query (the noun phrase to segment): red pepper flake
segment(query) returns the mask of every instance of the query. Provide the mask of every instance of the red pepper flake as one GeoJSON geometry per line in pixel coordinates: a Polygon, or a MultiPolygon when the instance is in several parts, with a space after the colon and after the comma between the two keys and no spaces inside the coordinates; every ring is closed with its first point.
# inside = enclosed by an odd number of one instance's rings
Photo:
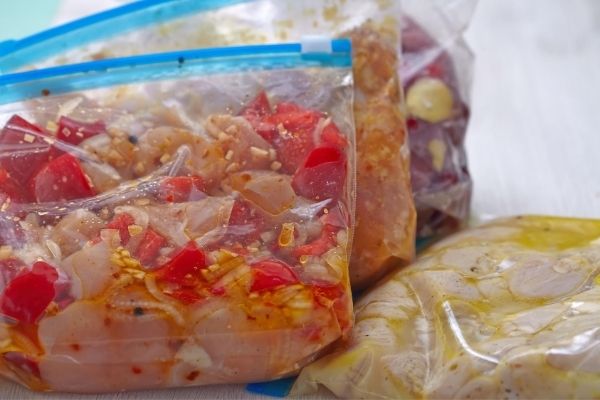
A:
{"type": "Polygon", "coordinates": [[[140,374],[142,373],[142,369],[141,368],[136,366],[132,366],[132,368],[131,369],[134,374],[140,374]]]}
{"type": "Polygon", "coordinates": [[[195,371],[191,371],[186,377],[187,380],[192,381],[193,381],[199,376],[200,372],[197,370],[193,370],[195,371]]]}
{"type": "Polygon", "coordinates": [[[75,351],[80,351],[81,348],[79,344],[75,343],[74,343],[69,346],[75,351]]]}

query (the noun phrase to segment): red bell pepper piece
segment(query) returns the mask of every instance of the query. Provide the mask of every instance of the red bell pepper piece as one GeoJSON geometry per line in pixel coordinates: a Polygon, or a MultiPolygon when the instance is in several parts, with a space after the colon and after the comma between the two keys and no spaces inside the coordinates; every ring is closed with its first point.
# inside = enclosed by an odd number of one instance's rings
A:
{"type": "Polygon", "coordinates": [[[6,170],[0,168],[0,197],[3,193],[2,204],[9,198],[11,202],[18,203],[23,203],[28,201],[28,195],[23,189],[22,185],[19,185],[15,180],[11,178],[6,170]]]}
{"type": "Polygon", "coordinates": [[[162,266],[156,272],[156,279],[177,284],[182,286],[193,287],[197,284],[200,271],[206,267],[206,258],[204,252],[196,246],[195,242],[190,242],[182,249],[178,253],[174,255],[172,259],[162,266]]]}
{"type": "Polygon", "coordinates": [[[265,91],[262,91],[242,109],[239,114],[245,118],[252,123],[258,121],[263,117],[267,115],[271,114],[271,107],[267,96],[265,91]]]}
{"type": "Polygon", "coordinates": [[[33,198],[38,202],[51,202],[64,201],[95,196],[95,192],[76,158],[69,154],[63,154],[63,155],[49,162],[43,167],[39,171],[33,178],[31,182],[31,187],[33,198]]]}
{"type": "Polygon", "coordinates": [[[296,193],[307,198],[315,200],[321,200],[330,199],[337,200],[343,191],[347,170],[345,154],[340,149],[333,147],[320,147],[313,150],[308,156],[303,164],[293,176],[292,185],[296,193]]]}
{"type": "Polygon", "coordinates": [[[303,108],[298,105],[294,103],[288,102],[280,102],[282,103],[278,103],[275,107],[275,113],[279,114],[283,114],[296,112],[300,112],[305,111],[303,108]]]}
{"type": "Polygon", "coordinates": [[[114,217],[107,225],[107,229],[115,229],[119,231],[120,240],[123,245],[127,244],[129,241],[131,236],[128,227],[131,225],[135,224],[135,220],[130,214],[126,213],[122,213],[114,216],[114,217]]]}
{"type": "Polygon", "coordinates": [[[253,273],[253,282],[251,287],[251,291],[264,291],[273,289],[282,286],[291,285],[300,282],[290,266],[279,260],[264,260],[251,265],[253,273]]]}
{"type": "Polygon", "coordinates": [[[337,126],[334,122],[330,121],[323,129],[321,135],[321,139],[323,143],[334,147],[345,148],[348,144],[346,137],[342,134],[337,126]]]}
{"type": "Polygon", "coordinates": [[[45,310],[55,296],[55,288],[54,284],[58,278],[58,273],[55,268],[44,262],[38,261],[33,265],[31,270],[24,271],[13,279],[6,287],[0,298],[0,309],[3,314],[25,323],[35,323],[45,310]]]}
{"type": "Polygon", "coordinates": [[[58,123],[58,129],[56,134],[56,138],[61,141],[73,145],[78,145],[83,141],[106,131],[106,126],[103,121],[87,122],[79,121],[63,116],[61,116],[58,123]]]}
{"type": "Polygon", "coordinates": [[[263,119],[263,124],[257,132],[272,144],[278,152],[278,159],[282,164],[282,171],[290,173],[294,173],[300,164],[315,146],[313,134],[322,115],[321,113],[314,111],[301,109],[297,111],[287,111],[291,106],[286,105],[284,108],[280,103],[276,109],[283,109],[287,112],[276,113],[268,116],[263,119]]]}
{"type": "Polygon", "coordinates": [[[238,199],[234,202],[228,223],[226,239],[233,243],[237,242],[243,244],[248,244],[258,239],[265,222],[261,214],[247,201],[238,199]]]}
{"type": "Polygon", "coordinates": [[[206,197],[205,193],[206,189],[205,181],[199,176],[179,176],[165,178],[161,183],[159,191],[159,197],[162,201],[171,202],[181,202],[201,200],[206,197]]]}
{"type": "Polygon", "coordinates": [[[167,243],[166,239],[162,236],[150,228],[148,228],[137,250],[137,257],[140,262],[145,265],[152,263],[156,258],[160,249],[167,243]]]}
{"type": "Polygon", "coordinates": [[[40,127],[30,123],[17,115],[13,115],[6,124],[0,133],[0,167],[4,169],[14,181],[22,183],[28,182],[32,175],[40,169],[42,165],[48,161],[50,156],[50,144],[44,140],[46,136],[40,127]]]}

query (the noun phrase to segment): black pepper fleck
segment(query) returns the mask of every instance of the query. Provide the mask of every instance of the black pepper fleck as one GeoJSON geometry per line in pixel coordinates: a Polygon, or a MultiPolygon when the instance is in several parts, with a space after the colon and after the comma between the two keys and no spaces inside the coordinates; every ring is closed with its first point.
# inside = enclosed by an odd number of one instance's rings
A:
{"type": "Polygon", "coordinates": [[[144,315],[144,311],[142,307],[135,307],[133,310],[133,314],[136,316],[140,316],[144,315]]]}
{"type": "Polygon", "coordinates": [[[131,135],[128,136],[128,141],[133,144],[137,144],[138,143],[138,139],[137,136],[131,135]]]}

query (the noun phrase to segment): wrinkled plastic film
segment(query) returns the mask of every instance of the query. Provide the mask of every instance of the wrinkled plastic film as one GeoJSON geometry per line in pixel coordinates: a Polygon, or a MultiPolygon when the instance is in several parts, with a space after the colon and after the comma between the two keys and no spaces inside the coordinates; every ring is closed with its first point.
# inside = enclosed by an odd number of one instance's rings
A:
{"type": "Polygon", "coordinates": [[[469,214],[472,189],[472,183],[468,170],[464,141],[469,119],[470,90],[473,71],[473,56],[462,36],[476,4],[475,0],[459,0],[452,2],[402,0],[403,24],[402,38],[403,64],[400,72],[406,97],[408,119],[407,123],[410,138],[412,186],[417,210],[417,236],[423,238],[450,233],[465,224],[469,214]]]}
{"type": "MultiPolygon", "coordinates": [[[[352,323],[348,267],[349,241],[351,237],[354,182],[354,121],[352,111],[353,91],[349,57],[344,65],[327,65],[327,55],[320,55],[322,62],[311,61],[305,66],[263,69],[246,68],[240,72],[183,73],[177,60],[158,77],[53,96],[41,81],[40,97],[0,106],[0,168],[1,374],[32,389],[78,392],[97,392],[267,380],[292,374],[316,357],[320,351],[348,333],[352,323]]],[[[52,82],[71,79],[69,74],[53,77],[52,82]]],[[[34,84],[20,81],[10,87],[34,84]]]]}
{"type": "Polygon", "coordinates": [[[401,18],[400,2],[367,2],[355,0],[343,2],[255,0],[216,8],[212,11],[197,13],[84,46],[47,61],[51,65],[88,59],[97,59],[134,54],[141,51],[152,52],[199,47],[298,40],[305,35],[350,36],[353,40],[355,79],[355,111],[357,135],[357,220],[351,270],[351,278],[355,288],[360,289],[373,282],[393,266],[409,263],[414,254],[415,213],[410,187],[409,151],[404,116],[401,112],[402,97],[397,71],[399,66],[401,18]],[[131,43],[144,43],[143,49],[131,43]]]}
{"type": "Polygon", "coordinates": [[[348,345],[303,370],[295,386],[295,393],[313,392],[320,384],[342,398],[499,398],[505,396],[520,398],[592,398],[600,387],[597,353],[600,343],[596,334],[598,321],[600,258],[600,221],[549,217],[525,216],[498,220],[454,235],[427,250],[414,264],[390,277],[356,303],[356,325],[348,345]]]}

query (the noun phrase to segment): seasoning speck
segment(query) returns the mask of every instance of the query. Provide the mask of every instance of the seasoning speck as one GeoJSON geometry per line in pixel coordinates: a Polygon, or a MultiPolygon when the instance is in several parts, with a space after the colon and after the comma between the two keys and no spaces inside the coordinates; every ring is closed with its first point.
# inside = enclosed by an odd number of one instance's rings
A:
{"type": "Polygon", "coordinates": [[[144,311],[142,307],[135,307],[133,310],[133,314],[136,316],[140,316],[144,315],[144,311]]]}
{"type": "Polygon", "coordinates": [[[128,141],[133,144],[137,144],[138,143],[138,139],[137,136],[131,135],[128,136],[128,141]]]}

